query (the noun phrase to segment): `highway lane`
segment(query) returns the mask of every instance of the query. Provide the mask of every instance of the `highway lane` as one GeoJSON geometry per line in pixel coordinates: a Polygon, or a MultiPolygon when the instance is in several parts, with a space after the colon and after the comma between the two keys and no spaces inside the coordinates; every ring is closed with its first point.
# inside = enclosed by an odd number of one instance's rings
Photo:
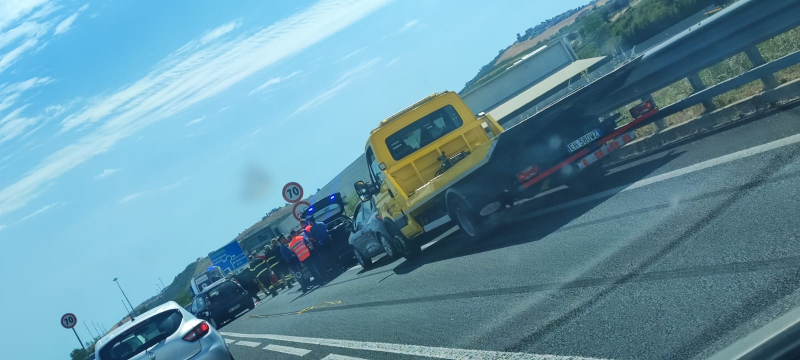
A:
{"type": "Polygon", "coordinates": [[[325,286],[302,296],[294,289],[266,302],[222,329],[237,359],[298,358],[321,359],[333,354],[365,359],[468,358],[541,358],[545,355],[594,358],[704,358],[800,303],[800,232],[797,218],[800,171],[800,123],[796,108],[760,120],[672,147],[643,158],[611,166],[607,175],[589,192],[577,195],[565,190],[524,203],[504,215],[504,226],[484,241],[468,241],[458,231],[429,246],[415,261],[381,259],[370,270],[352,269],[325,286]]]}

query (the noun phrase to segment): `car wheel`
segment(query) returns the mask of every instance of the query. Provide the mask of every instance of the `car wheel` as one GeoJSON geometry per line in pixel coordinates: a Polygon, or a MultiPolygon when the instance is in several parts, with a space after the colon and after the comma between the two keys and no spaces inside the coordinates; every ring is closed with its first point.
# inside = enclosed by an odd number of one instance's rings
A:
{"type": "Polygon", "coordinates": [[[368,258],[364,257],[354,246],[353,251],[357,261],[362,268],[365,269],[372,265],[372,262],[370,258],[368,258]]]}
{"type": "Polygon", "coordinates": [[[447,194],[447,204],[450,217],[455,221],[459,228],[471,238],[479,238],[486,234],[489,230],[485,220],[480,215],[466,200],[463,196],[455,192],[452,192],[447,194]]]}
{"type": "Polygon", "coordinates": [[[394,244],[387,238],[381,234],[380,233],[376,234],[376,235],[384,250],[389,258],[395,258],[397,251],[394,244]]]}
{"type": "Polygon", "coordinates": [[[397,226],[392,222],[388,222],[385,224],[391,238],[390,241],[392,242],[397,253],[407,259],[412,259],[418,256],[421,252],[421,246],[417,242],[407,238],[397,226]]]}

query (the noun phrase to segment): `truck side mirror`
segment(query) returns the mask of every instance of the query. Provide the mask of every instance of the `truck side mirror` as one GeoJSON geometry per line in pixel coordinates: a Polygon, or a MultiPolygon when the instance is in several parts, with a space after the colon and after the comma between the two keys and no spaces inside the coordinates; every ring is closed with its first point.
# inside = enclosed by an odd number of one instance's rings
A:
{"type": "Polygon", "coordinates": [[[366,183],[363,181],[357,181],[354,185],[355,190],[361,201],[365,202],[370,200],[372,196],[372,188],[371,184],[366,183]]]}

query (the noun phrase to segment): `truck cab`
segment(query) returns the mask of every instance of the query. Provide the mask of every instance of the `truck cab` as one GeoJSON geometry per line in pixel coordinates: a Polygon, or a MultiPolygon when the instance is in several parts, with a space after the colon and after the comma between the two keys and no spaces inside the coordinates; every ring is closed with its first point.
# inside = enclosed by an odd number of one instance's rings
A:
{"type": "Polygon", "coordinates": [[[460,97],[454,91],[432,94],[384,120],[371,132],[365,150],[370,178],[368,182],[359,182],[355,185],[357,193],[364,200],[374,196],[381,216],[386,221],[388,230],[397,229],[396,240],[401,243],[402,237],[413,239],[450,221],[444,198],[445,192],[453,185],[486,162],[494,140],[503,130],[492,117],[484,114],[474,115],[460,97]]]}

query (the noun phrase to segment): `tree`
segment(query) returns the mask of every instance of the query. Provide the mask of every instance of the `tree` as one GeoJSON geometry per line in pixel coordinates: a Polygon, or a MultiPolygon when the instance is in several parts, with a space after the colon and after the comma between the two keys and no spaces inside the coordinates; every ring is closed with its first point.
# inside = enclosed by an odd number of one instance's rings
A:
{"type": "Polygon", "coordinates": [[[75,348],[70,354],[70,359],[73,360],[87,360],[89,354],[88,351],[82,348],[75,348]]]}

